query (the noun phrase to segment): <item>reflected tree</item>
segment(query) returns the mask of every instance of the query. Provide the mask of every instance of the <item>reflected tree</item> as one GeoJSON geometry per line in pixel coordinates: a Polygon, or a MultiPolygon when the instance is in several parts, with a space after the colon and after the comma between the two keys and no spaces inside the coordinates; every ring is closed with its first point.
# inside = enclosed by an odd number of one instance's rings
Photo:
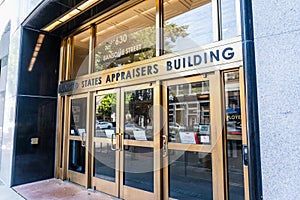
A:
{"type": "MultiPolygon", "coordinates": [[[[156,53],[155,44],[156,37],[155,39],[156,27],[148,27],[143,29],[132,32],[127,32],[119,34],[107,41],[105,41],[98,45],[95,50],[95,70],[98,71],[123,65],[138,61],[140,61],[154,57],[155,57],[155,51],[156,53]],[[127,51],[128,47],[138,47],[133,50],[127,51]]],[[[188,36],[187,30],[189,25],[179,26],[174,23],[166,23],[164,27],[164,31],[165,39],[164,44],[165,52],[171,53],[171,50],[175,43],[178,38],[188,36]]]]}
{"type": "Polygon", "coordinates": [[[107,118],[111,118],[111,114],[116,111],[112,109],[116,107],[116,95],[114,94],[109,94],[105,96],[101,99],[101,102],[97,109],[99,114],[104,121],[107,118]]]}

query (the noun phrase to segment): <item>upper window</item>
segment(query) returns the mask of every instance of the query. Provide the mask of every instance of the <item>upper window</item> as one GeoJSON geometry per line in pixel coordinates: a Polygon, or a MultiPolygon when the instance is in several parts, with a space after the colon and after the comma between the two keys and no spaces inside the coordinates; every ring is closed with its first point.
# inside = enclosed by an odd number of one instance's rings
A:
{"type": "Polygon", "coordinates": [[[234,37],[238,35],[237,28],[236,6],[236,1],[234,0],[221,0],[221,8],[222,26],[222,39],[226,39],[234,37]]]}
{"type": "Polygon", "coordinates": [[[196,1],[164,0],[164,17],[165,21],[164,26],[164,49],[166,53],[170,53],[192,48],[196,47],[213,42],[213,34],[212,5],[211,0],[200,1],[196,1]]]}
{"type": "Polygon", "coordinates": [[[72,56],[73,58],[71,66],[71,79],[75,79],[78,76],[80,76],[88,73],[89,48],[90,32],[90,31],[88,30],[85,31],[73,37],[73,43],[72,56]]]}
{"type": "Polygon", "coordinates": [[[87,30],[73,37],[71,67],[69,71],[69,78],[73,79],[77,77],[92,72],[96,72],[152,58],[156,56],[156,34],[163,33],[164,39],[163,49],[165,54],[170,53],[182,53],[182,51],[197,48],[203,45],[210,44],[218,40],[231,38],[240,35],[237,11],[237,6],[238,0],[164,0],[163,4],[164,16],[163,31],[158,31],[158,23],[156,23],[156,0],[147,0],[140,3],[125,10],[106,19],[100,22],[96,25],[93,37],[94,48],[92,54],[94,56],[93,63],[89,63],[89,47],[91,35],[93,31],[87,30]],[[219,13],[213,9],[218,9],[219,13]]]}
{"type": "Polygon", "coordinates": [[[97,25],[96,30],[96,36],[95,59],[94,71],[99,71],[135,62],[151,58],[155,56],[155,17],[156,9],[154,0],[148,0],[128,9],[125,11],[97,25]]]}

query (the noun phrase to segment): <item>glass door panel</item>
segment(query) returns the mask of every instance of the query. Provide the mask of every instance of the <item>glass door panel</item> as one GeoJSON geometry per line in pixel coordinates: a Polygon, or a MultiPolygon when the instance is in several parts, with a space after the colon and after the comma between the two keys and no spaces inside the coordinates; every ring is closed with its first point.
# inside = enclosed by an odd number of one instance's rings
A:
{"type": "Polygon", "coordinates": [[[124,105],[125,121],[124,132],[125,130],[125,139],[143,141],[153,141],[153,88],[148,88],[150,89],[146,89],[138,90],[128,91],[124,93],[125,99],[124,105]]]}
{"type": "Polygon", "coordinates": [[[75,182],[83,186],[87,186],[87,147],[87,133],[88,129],[87,124],[87,97],[83,95],[74,96],[69,99],[69,111],[68,144],[68,170],[67,177],[70,181],[75,182]]]}
{"type": "Polygon", "coordinates": [[[226,139],[227,161],[227,177],[228,191],[228,199],[241,200],[245,198],[244,176],[243,155],[242,156],[243,148],[243,144],[247,144],[243,140],[242,122],[241,107],[242,109],[240,94],[240,73],[239,69],[234,71],[224,72],[223,74],[225,98],[225,107],[226,115],[225,113],[226,121],[225,125],[226,127],[226,139]]]}
{"type": "Polygon", "coordinates": [[[130,148],[125,149],[124,172],[124,185],[142,190],[152,192],[154,191],[154,181],[153,152],[153,148],[143,147],[133,146],[128,147],[130,148]]]}
{"type": "Polygon", "coordinates": [[[117,90],[99,91],[94,97],[94,128],[93,145],[93,149],[92,170],[93,168],[92,186],[93,188],[112,195],[119,197],[119,134],[119,117],[120,89],[115,89],[117,90]]]}
{"type": "Polygon", "coordinates": [[[212,191],[212,176],[211,157],[211,153],[196,152],[176,150],[169,150],[169,176],[170,186],[169,184],[170,197],[176,199],[187,199],[192,200],[207,199],[212,199],[213,196],[212,191]]]}
{"type": "Polygon", "coordinates": [[[203,82],[181,84],[168,87],[168,109],[169,135],[169,142],[172,142],[186,144],[210,144],[210,140],[211,136],[210,131],[210,109],[209,82],[207,81],[201,81],[203,82]],[[181,88],[187,88],[185,92],[181,92],[181,88]]]}
{"type": "Polygon", "coordinates": [[[154,122],[154,84],[145,85],[123,88],[122,91],[122,123],[121,127],[123,139],[122,145],[121,161],[122,173],[120,182],[121,184],[121,198],[128,199],[154,199],[154,184],[161,184],[155,181],[154,159],[159,159],[159,156],[155,157],[154,152],[157,150],[153,147],[156,140],[154,136],[154,126],[156,126],[154,122]]]}
{"type": "Polygon", "coordinates": [[[217,83],[211,84],[212,81],[218,81],[217,75],[209,74],[206,78],[199,76],[168,81],[164,82],[164,104],[167,109],[165,113],[167,124],[164,130],[165,141],[163,141],[164,180],[169,180],[164,182],[164,199],[193,199],[197,200],[224,199],[224,192],[222,158],[222,129],[220,123],[217,123],[217,116],[221,116],[220,89],[212,85],[218,85],[217,83]]]}

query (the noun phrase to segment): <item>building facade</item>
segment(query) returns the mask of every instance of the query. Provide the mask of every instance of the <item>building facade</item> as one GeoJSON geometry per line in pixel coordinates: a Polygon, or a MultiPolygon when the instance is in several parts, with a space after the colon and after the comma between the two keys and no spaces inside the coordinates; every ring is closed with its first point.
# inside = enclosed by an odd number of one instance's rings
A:
{"type": "Polygon", "coordinates": [[[0,178],[8,187],[53,177],[73,182],[123,199],[279,199],[297,199],[300,195],[297,188],[300,183],[299,171],[300,133],[296,128],[299,121],[299,73],[297,56],[299,52],[299,5],[293,1],[279,2],[236,0],[199,0],[195,1],[163,0],[84,1],[80,0],[22,1],[0,2],[0,11],[10,11],[2,21],[3,27],[0,43],[1,76],[0,81],[0,140],[2,148],[0,154],[0,178]]]}

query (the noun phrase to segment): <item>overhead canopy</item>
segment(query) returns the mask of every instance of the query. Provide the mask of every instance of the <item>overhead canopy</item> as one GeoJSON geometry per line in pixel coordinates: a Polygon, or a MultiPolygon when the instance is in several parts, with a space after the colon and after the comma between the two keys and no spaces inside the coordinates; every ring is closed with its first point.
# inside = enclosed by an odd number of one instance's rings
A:
{"type": "MultiPolygon", "coordinates": [[[[41,2],[25,20],[22,24],[25,28],[35,29],[33,30],[41,31],[44,27],[58,19],[60,17],[67,13],[71,10],[77,5],[86,1],[87,0],[46,0],[41,2]]],[[[67,35],[75,29],[81,26],[91,20],[110,10],[129,0],[103,0],[103,1],[83,12],[78,15],[65,23],[64,23],[49,33],[56,36],[63,37],[67,35]]]]}

